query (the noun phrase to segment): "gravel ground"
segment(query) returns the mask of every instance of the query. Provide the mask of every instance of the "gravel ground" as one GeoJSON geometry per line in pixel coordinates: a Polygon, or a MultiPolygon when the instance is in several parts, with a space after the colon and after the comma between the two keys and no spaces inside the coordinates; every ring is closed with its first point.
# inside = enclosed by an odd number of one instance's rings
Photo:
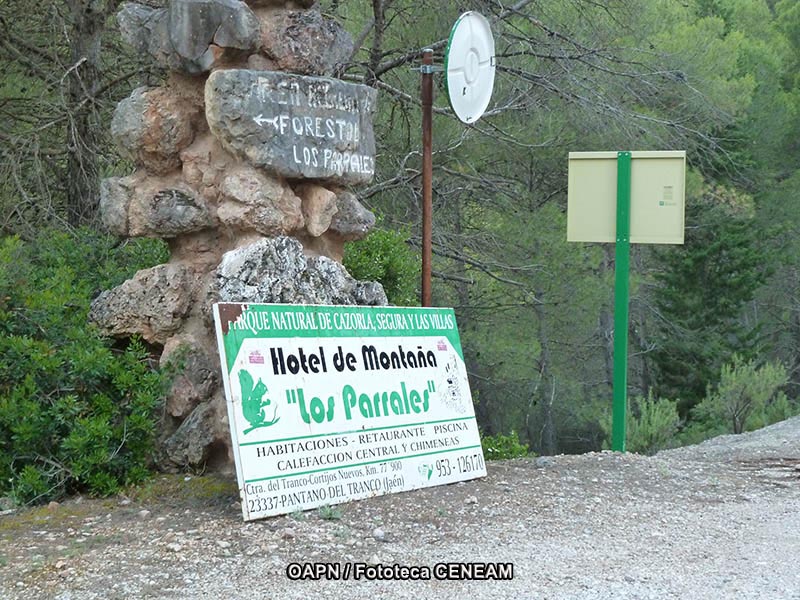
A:
{"type": "Polygon", "coordinates": [[[126,496],[103,500],[73,499],[61,504],[0,515],[0,598],[77,600],[145,598],[230,599],[466,598],[561,599],[733,598],[800,599],[800,416],[753,433],[717,438],[701,445],[668,451],[653,457],[608,452],[489,463],[489,475],[481,480],[355,502],[330,511],[314,511],[243,524],[233,481],[218,477],[162,477],[126,496]],[[428,566],[432,579],[409,581],[350,579],[290,580],[286,571],[291,563],[315,563],[428,566]],[[513,563],[513,580],[437,580],[435,564],[463,562],[513,563]]]}

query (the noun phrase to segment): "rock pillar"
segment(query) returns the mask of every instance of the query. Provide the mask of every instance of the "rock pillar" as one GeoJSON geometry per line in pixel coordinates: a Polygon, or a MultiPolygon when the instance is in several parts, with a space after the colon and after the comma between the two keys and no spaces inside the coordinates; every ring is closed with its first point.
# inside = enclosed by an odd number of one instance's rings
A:
{"type": "Polygon", "coordinates": [[[116,109],[110,129],[121,154],[137,167],[133,175],[105,179],[101,188],[102,225],[117,235],[159,237],[169,242],[170,262],[140,272],[116,288],[102,293],[92,304],[91,319],[110,336],[123,337],[137,335],[163,350],[160,361],[175,373],[168,399],[159,460],[163,468],[231,465],[227,417],[210,306],[217,301],[379,305],[387,303],[380,284],[355,281],[341,265],[344,242],[363,238],[376,222],[347,187],[371,181],[375,167],[375,142],[371,123],[377,97],[374,89],[331,78],[338,64],[349,59],[354,45],[341,26],[323,16],[309,0],[169,0],[166,7],[157,9],[136,3],[125,3],[116,17],[124,40],[170,72],[162,87],[136,89],[116,109]]]}

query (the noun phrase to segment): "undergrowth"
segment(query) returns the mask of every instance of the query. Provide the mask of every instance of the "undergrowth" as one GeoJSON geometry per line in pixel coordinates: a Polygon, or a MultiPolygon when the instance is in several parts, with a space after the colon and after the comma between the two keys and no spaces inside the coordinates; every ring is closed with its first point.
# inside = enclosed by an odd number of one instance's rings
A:
{"type": "Polygon", "coordinates": [[[105,496],[147,477],[153,448],[156,408],[163,398],[163,377],[150,368],[148,348],[139,340],[116,346],[87,322],[91,297],[121,282],[140,269],[166,260],[165,248],[159,242],[147,241],[120,243],[113,238],[84,230],[74,233],[44,231],[32,242],[9,236],[0,241],[0,442],[0,496],[11,496],[17,503],[35,503],[54,499],[75,491],[105,496]]]}

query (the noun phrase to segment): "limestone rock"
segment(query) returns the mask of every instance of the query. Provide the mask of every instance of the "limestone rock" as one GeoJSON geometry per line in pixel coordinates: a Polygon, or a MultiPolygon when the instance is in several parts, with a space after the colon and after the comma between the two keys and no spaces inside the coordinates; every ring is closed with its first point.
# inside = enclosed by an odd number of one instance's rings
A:
{"type": "Polygon", "coordinates": [[[261,30],[262,48],[267,55],[275,61],[278,70],[307,75],[333,75],[336,66],[347,61],[353,53],[354,44],[351,37],[336,21],[326,18],[316,10],[306,11],[284,10],[271,12],[268,16],[262,19],[261,30]]]}
{"type": "Polygon", "coordinates": [[[307,265],[300,243],[290,238],[282,236],[274,239],[263,240],[225,254],[216,272],[216,292],[214,301],[227,302],[289,302],[288,298],[292,297],[296,281],[305,270],[307,265]]]}
{"type": "Polygon", "coordinates": [[[302,210],[305,221],[306,230],[312,237],[318,237],[330,228],[332,219],[337,211],[337,198],[336,194],[321,186],[312,184],[303,184],[297,188],[296,192],[302,200],[302,210]]]}
{"type": "MultiPolygon", "coordinates": [[[[336,190],[336,210],[326,231],[318,236],[297,234],[303,245],[306,254],[310,256],[325,256],[341,263],[344,257],[345,242],[361,239],[366,236],[375,224],[375,218],[373,214],[359,203],[354,194],[345,190],[336,190]]],[[[307,233],[314,230],[307,228],[307,233]]]]}
{"type": "Polygon", "coordinates": [[[113,177],[101,180],[100,191],[100,203],[99,210],[102,224],[107,232],[121,236],[127,236],[129,231],[128,222],[128,213],[131,199],[134,194],[133,177],[113,177]]]}
{"type": "Polygon", "coordinates": [[[122,155],[155,174],[166,174],[180,166],[179,152],[191,143],[194,136],[193,119],[197,116],[195,112],[164,88],[149,89],[143,87],[135,89],[131,96],[118,104],[111,125],[111,133],[122,155]]]}
{"type": "Polygon", "coordinates": [[[166,404],[167,412],[174,417],[187,417],[197,405],[209,398],[217,387],[219,382],[218,377],[219,366],[218,361],[212,358],[205,349],[213,346],[210,340],[202,340],[190,335],[180,335],[169,339],[166,343],[160,359],[160,368],[167,373],[174,373],[166,404]]]}
{"type": "Polygon", "coordinates": [[[171,45],[187,72],[201,72],[210,69],[215,60],[213,46],[243,50],[256,49],[259,43],[260,27],[258,19],[245,3],[239,0],[171,0],[168,10],[169,33],[171,45]]]}
{"type": "Polygon", "coordinates": [[[320,179],[347,184],[369,183],[374,175],[375,140],[372,125],[372,116],[375,108],[376,92],[373,88],[328,78],[299,76],[273,72],[238,69],[213,71],[207,82],[205,92],[206,117],[211,131],[228,151],[249,161],[251,165],[264,168],[288,178],[320,179]]]}
{"type": "Polygon", "coordinates": [[[212,225],[213,220],[206,203],[194,190],[177,177],[148,177],[141,174],[122,178],[111,178],[103,181],[101,186],[100,210],[102,223],[110,232],[129,237],[143,236],[168,238],[204,229],[212,225]]]}
{"type": "Polygon", "coordinates": [[[363,281],[358,283],[354,295],[355,304],[363,306],[383,306],[388,305],[388,300],[385,292],[382,286],[379,282],[369,281],[363,281]]]}
{"type": "Polygon", "coordinates": [[[117,15],[117,20],[122,38],[127,43],[140,54],[149,54],[157,63],[166,66],[172,53],[167,34],[167,10],[163,8],[154,8],[134,2],[125,2],[117,15]]]}
{"type": "Polygon", "coordinates": [[[387,299],[380,284],[358,282],[350,276],[342,265],[326,257],[305,258],[301,243],[293,238],[281,236],[276,238],[266,239],[226,253],[216,272],[216,282],[213,301],[226,302],[259,302],[304,304],[387,305],[387,299]]]}
{"type": "Polygon", "coordinates": [[[337,209],[331,221],[329,231],[335,233],[344,241],[363,239],[375,225],[376,219],[374,214],[363,206],[352,192],[341,190],[336,197],[337,209]]]}
{"type": "Polygon", "coordinates": [[[214,399],[198,405],[191,414],[163,444],[162,449],[168,461],[173,464],[183,467],[194,467],[203,466],[209,456],[212,445],[217,441],[216,429],[217,413],[214,399]]]}
{"type": "Polygon", "coordinates": [[[335,234],[330,231],[330,229],[317,238],[309,235],[298,235],[304,249],[305,254],[310,257],[315,256],[325,256],[341,263],[343,262],[345,241],[335,234]]]}
{"type": "Polygon", "coordinates": [[[325,77],[351,56],[354,44],[344,29],[321,13],[314,0],[145,0],[124,3],[117,15],[121,35],[139,54],[170,70],[166,83],[158,88],[139,88],[117,106],[111,131],[124,156],[140,167],[132,176],[108,178],[101,185],[100,211],[104,227],[119,236],[151,236],[167,240],[171,262],[140,272],[121,285],[96,297],[89,317],[108,335],[119,337],[139,335],[152,344],[164,345],[160,367],[173,375],[162,423],[159,466],[168,469],[184,467],[231,467],[232,457],[210,312],[214,301],[387,305],[381,284],[355,281],[341,264],[345,241],[365,236],[375,219],[343,186],[370,182],[374,176],[375,144],[372,120],[376,104],[376,89],[325,77]]]}
{"type": "Polygon", "coordinates": [[[260,54],[253,54],[248,57],[247,62],[247,68],[252,70],[269,71],[277,70],[277,65],[274,61],[260,54]]]}
{"type": "Polygon", "coordinates": [[[229,236],[224,235],[218,228],[211,228],[166,239],[170,252],[171,262],[177,262],[189,265],[199,275],[196,281],[199,287],[203,287],[202,279],[215,270],[219,263],[224,252],[229,249],[230,241],[229,236]]]}
{"type": "Polygon", "coordinates": [[[277,179],[251,167],[241,166],[232,170],[223,180],[220,190],[222,197],[217,213],[218,219],[223,223],[234,229],[245,230],[251,229],[268,236],[286,234],[302,227],[304,222],[301,206],[301,201],[287,186],[277,179]]]}
{"type": "Polygon", "coordinates": [[[114,337],[129,337],[138,333],[148,342],[162,344],[178,330],[192,303],[191,297],[187,292],[191,285],[191,274],[184,266],[172,264],[165,264],[138,272],[133,278],[114,288],[100,294],[91,304],[90,319],[107,335],[114,337]]]}
{"type": "MultiPolygon", "coordinates": [[[[204,90],[206,77],[202,75],[188,75],[174,71],[169,73],[165,86],[168,91],[173,94],[184,110],[190,110],[199,114],[204,112],[204,102],[205,98],[204,90]]],[[[206,129],[207,125],[204,118],[199,118],[195,124],[199,134],[206,129]]]]}
{"type": "Polygon", "coordinates": [[[260,43],[260,23],[250,8],[241,0],[170,0],[167,8],[155,9],[136,3],[126,3],[118,13],[117,18],[123,39],[141,53],[147,53],[162,66],[190,74],[197,74],[209,71],[221,58],[226,48],[237,50],[256,50],[260,43]]]}
{"type": "Polygon", "coordinates": [[[149,202],[145,207],[147,211],[140,230],[131,227],[130,235],[153,235],[164,238],[195,231],[208,227],[211,223],[211,219],[208,209],[203,201],[199,199],[190,187],[183,185],[178,185],[171,188],[160,190],[149,197],[149,202]]]}
{"type": "Polygon", "coordinates": [[[140,52],[147,51],[147,45],[143,45],[142,42],[149,42],[149,34],[140,38],[140,34],[144,34],[150,31],[148,26],[159,20],[166,9],[161,8],[159,9],[133,2],[124,2],[116,16],[120,31],[124,41],[140,52]]]}
{"type": "Polygon", "coordinates": [[[245,0],[251,7],[264,7],[268,6],[277,7],[291,6],[293,5],[305,8],[311,8],[318,0],[245,0]]]}
{"type": "Polygon", "coordinates": [[[234,163],[234,159],[219,145],[209,132],[196,138],[192,145],[187,148],[181,153],[182,173],[184,180],[201,194],[208,201],[216,201],[219,193],[219,186],[223,177],[234,163]]]}
{"type": "MultiPolygon", "coordinates": [[[[380,306],[387,305],[388,301],[382,286],[376,282],[363,282],[357,281],[351,277],[340,263],[325,256],[308,258],[308,266],[305,276],[299,281],[297,286],[301,297],[308,297],[331,298],[321,303],[327,304],[349,304],[373,306],[380,306]]],[[[312,303],[320,303],[315,299],[312,303]]]]}

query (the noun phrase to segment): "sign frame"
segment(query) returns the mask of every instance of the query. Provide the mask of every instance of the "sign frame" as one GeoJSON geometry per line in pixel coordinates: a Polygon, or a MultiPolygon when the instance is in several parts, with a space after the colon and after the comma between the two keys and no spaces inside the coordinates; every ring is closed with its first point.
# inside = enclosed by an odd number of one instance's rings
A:
{"type": "Polygon", "coordinates": [[[622,452],[626,451],[628,337],[630,278],[630,243],[684,243],[685,186],[686,151],[619,151],[615,152],[569,152],[568,213],[567,241],[598,242],[614,242],[615,249],[614,335],[612,401],[612,450],[622,452]],[[662,207],[672,209],[672,230],[662,231],[665,216],[654,212],[662,207]]]}
{"type": "Polygon", "coordinates": [[[218,303],[213,306],[234,458],[245,521],[390,493],[468,480],[487,474],[453,309],[240,303],[218,303]]]}
{"type": "MultiPolygon", "coordinates": [[[[630,243],[684,244],[686,151],[631,151],[630,203],[630,243]]],[[[617,188],[617,152],[570,152],[568,160],[568,213],[567,240],[573,242],[591,242],[612,243],[617,240],[616,222],[617,188]]]]}

